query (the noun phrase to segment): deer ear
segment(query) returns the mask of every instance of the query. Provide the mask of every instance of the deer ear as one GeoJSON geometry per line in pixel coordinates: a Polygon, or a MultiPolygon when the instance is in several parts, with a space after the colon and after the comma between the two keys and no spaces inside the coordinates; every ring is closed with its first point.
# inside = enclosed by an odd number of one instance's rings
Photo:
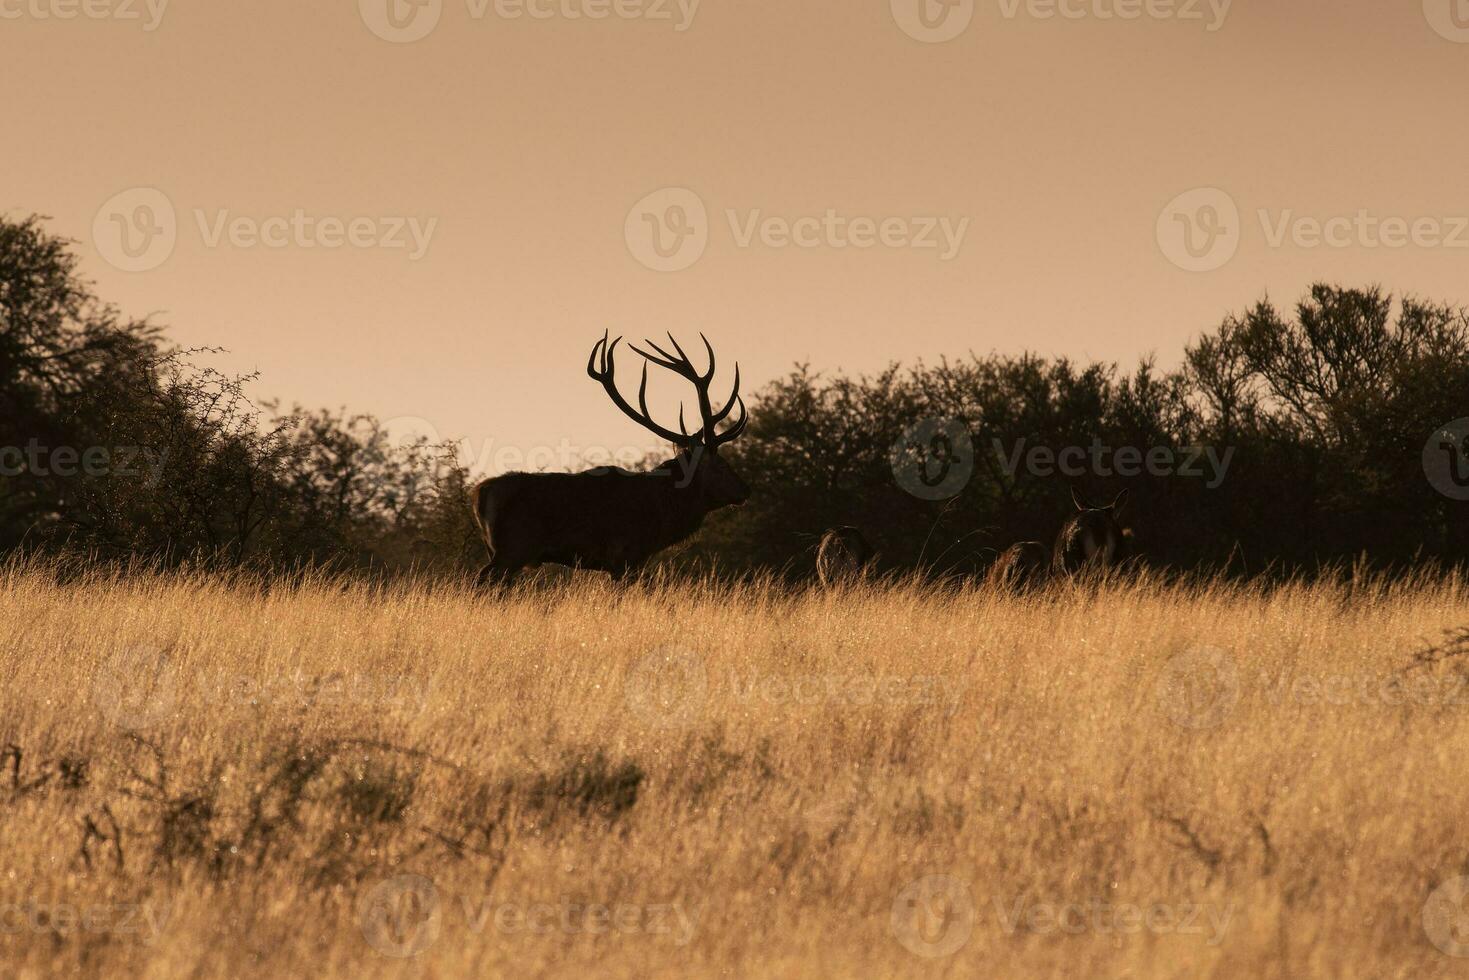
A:
{"type": "Polygon", "coordinates": [[[1110,508],[1115,514],[1120,514],[1127,502],[1129,494],[1128,490],[1124,489],[1114,501],[1110,508]]]}
{"type": "Polygon", "coordinates": [[[1085,511],[1089,509],[1075,488],[1071,488],[1071,497],[1075,507],[1079,511],[1085,511]]]}

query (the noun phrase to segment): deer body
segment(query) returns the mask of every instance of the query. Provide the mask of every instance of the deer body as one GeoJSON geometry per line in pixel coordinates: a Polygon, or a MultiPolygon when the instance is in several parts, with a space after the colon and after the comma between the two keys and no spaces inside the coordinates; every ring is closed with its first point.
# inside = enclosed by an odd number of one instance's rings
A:
{"type": "Polygon", "coordinates": [[[816,566],[819,583],[826,589],[856,580],[871,567],[875,559],[875,554],[865,535],[857,527],[841,526],[825,531],[818,545],[816,559],[816,566]]]}
{"type": "Polygon", "coordinates": [[[1025,541],[1013,545],[1000,554],[986,575],[986,585],[992,589],[1025,590],[1043,585],[1052,562],[1052,556],[1041,542],[1025,541]]]}
{"type": "Polygon", "coordinates": [[[1098,508],[1092,507],[1073,491],[1073,500],[1078,512],[1069,519],[1058,536],[1053,550],[1052,571],[1055,576],[1068,576],[1087,571],[1105,569],[1121,563],[1129,554],[1129,537],[1118,522],[1117,518],[1126,502],[1127,494],[1125,490],[1109,506],[1098,508]]]}
{"type": "Polygon", "coordinates": [[[496,575],[507,579],[523,568],[545,562],[607,572],[619,578],[635,571],[657,553],[697,532],[708,513],[720,505],[700,492],[697,482],[684,485],[674,459],[653,473],[634,473],[618,469],[605,469],[576,474],[546,473],[513,473],[483,481],[474,491],[474,515],[493,558],[480,575],[482,582],[496,575]]]}
{"type": "Polygon", "coordinates": [[[697,372],[673,337],[674,356],[649,343],[656,356],[634,348],[645,360],[637,410],[621,396],[615,382],[615,351],[621,339],[609,343],[606,335],[594,348],[588,370],[622,411],[656,434],[680,446],[680,453],[649,474],[605,467],[579,474],[543,473],[512,473],[482,481],[473,492],[472,510],[492,560],[479,572],[480,585],[492,580],[508,581],[524,568],[546,562],[607,572],[618,578],[635,572],[654,555],[696,532],[709,512],[745,502],[749,488],[718,454],[719,447],[737,437],[747,422],[736,368],[734,391],[721,410],[714,410],[707,391],[716,371],[714,353],[706,338],[710,364],[706,372],[697,372]],[[646,402],[647,362],[664,367],[694,383],[704,427],[692,435],[684,430],[681,409],[679,431],[663,428],[653,421],[646,402]],[[716,427],[739,408],[738,420],[721,434],[716,427]]]}

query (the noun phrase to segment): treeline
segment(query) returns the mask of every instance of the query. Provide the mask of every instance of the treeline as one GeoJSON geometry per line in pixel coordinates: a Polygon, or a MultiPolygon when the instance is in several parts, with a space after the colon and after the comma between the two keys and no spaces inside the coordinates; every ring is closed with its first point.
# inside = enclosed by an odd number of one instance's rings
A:
{"type": "MultiPolygon", "coordinates": [[[[756,489],[745,511],[716,520],[700,547],[740,562],[810,567],[810,534],[839,522],[860,527],[893,567],[929,566],[959,572],[977,571],[1001,549],[1024,539],[1051,543],[1072,508],[1071,490],[1101,505],[1130,490],[1123,517],[1148,563],[1175,568],[1286,575],[1365,561],[1378,568],[1463,563],[1469,556],[1469,503],[1443,493],[1425,471],[1425,447],[1447,425],[1469,415],[1469,316],[1463,309],[1406,298],[1398,302],[1377,287],[1354,290],[1319,284],[1288,313],[1263,300],[1189,345],[1181,368],[1162,373],[1146,360],[1126,375],[1110,365],[993,355],[885,371],[871,378],[826,377],[803,366],[764,392],[735,456],[756,489]],[[894,479],[893,450],[917,419],[958,419],[973,441],[970,477],[956,497],[940,503],[920,499],[894,479]]],[[[1459,429],[1459,457],[1443,456],[1469,485],[1469,456],[1459,429]]]]}
{"type": "MultiPolygon", "coordinates": [[[[1365,290],[1318,285],[1290,312],[1263,301],[1198,339],[1175,372],[999,354],[888,369],[874,377],[849,378],[800,367],[751,399],[751,427],[726,452],[755,491],[748,506],[716,515],[692,543],[666,559],[675,566],[807,573],[818,533],[835,524],[855,524],[868,534],[887,567],[978,573],[999,549],[1027,538],[1049,542],[1067,515],[1073,489],[1100,503],[1130,490],[1125,518],[1148,562],[1245,574],[1298,572],[1365,558],[1378,566],[1462,562],[1469,553],[1469,505],[1437,489],[1424,469],[1425,444],[1444,425],[1469,414],[1469,316],[1462,309],[1365,290]]],[[[225,376],[207,366],[209,351],[178,351],[151,322],[125,319],[78,278],[73,250],[36,219],[0,220],[0,551],[83,555],[91,559],[285,568],[306,564],[388,573],[412,568],[458,575],[484,561],[465,502],[471,478],[451,445],[399,444],[371,417],[253,404],[243,388],[252,379],[225,376]]]]}
{"type": "Polygon", "coordinates": [[[71,244],[48,234],[39,218],[0,221],[0,552],[66,553],[96,560],[282,568],[326,564],[345,570],[459,569],[475,557],[467,509],[468,474],[446,455],[448,447],[396,443],[373,418],[328,412],[284,411],[252,403],[243,389],[252,378],[226,376],[207,366],[209,351],[184,351],[168,345],[153,323],[125,319],[78,278],[71,244]]]}

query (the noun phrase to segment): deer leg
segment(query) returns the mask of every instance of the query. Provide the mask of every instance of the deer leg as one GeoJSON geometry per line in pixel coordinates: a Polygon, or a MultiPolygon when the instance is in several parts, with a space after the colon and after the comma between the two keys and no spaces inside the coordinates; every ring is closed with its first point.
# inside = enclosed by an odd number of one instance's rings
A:
{"type": "Polygon", "coordinates": [[[480,570],[477,581],[480,586],[494,585],[498,586],[509,585],[526,566],[540,563],[537,550],[528,542],[523,528],[512,526],[503,531],[487,536],[486,544],[489,552],[489,562],[480,570]]]}

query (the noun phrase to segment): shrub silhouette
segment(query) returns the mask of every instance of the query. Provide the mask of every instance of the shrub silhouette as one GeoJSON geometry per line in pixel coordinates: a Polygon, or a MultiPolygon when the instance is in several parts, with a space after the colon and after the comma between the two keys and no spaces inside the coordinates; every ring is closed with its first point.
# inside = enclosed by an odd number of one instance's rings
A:
{"type": "MultiPolygon", "coordinates": [[[[755,492],[746,508],[714,514],[698,537],[662,560],[666,569],[814,574],[813,541],[828,527],[860,528],[888,569],[920,569],[935,575],[978,575],[1016,542],[1053,542],[1075,491],[1098,500],[1128,489],[1135,548],[1148,564],[1243,573],[1306,574],[1338,564],[1462,563],[1469,554],[1469,505],[1440,495],[1424,477],[1421,453],[1434,429],[1469,414],[1469,318],[1463,309],[1383,292],[1318,284],[1289,312],[1264,299],[1189,344],[1177,369],[1162,372],[1149,357],[1127,373],[1112,365],[999,353],[888,368],[872,376],[823,375],[802,364],[751,399],[749,431],[726,452],[755,492]],[[954,419],[968,428],[974,447],[970,479],[950,501],[920,500],[898,486],[888,454],[907,429],[923,419],[954,419]],[[1223,473],[1115,476],[1112,451],[1125,447],[1187,463],[1198,446],[1212,448],[1223,473]],[[1099,449],[1103,460],[1069,476],[1039,472],[1028,453],[1099,449]]],[[[79,279],[71,243],[47,234],[42,218],[0,219],[0,551],[78,555],[81,559],[284,571],[319,565],[352,572],[462,574],[484,560],[465,498],[472,479],[447,445],[397,445],[371,416],[253,404],[245,392],[251,377],[230,377],[206,366],[211,350],[179,350],[151,322],[126,320],[79,279]]]]}

